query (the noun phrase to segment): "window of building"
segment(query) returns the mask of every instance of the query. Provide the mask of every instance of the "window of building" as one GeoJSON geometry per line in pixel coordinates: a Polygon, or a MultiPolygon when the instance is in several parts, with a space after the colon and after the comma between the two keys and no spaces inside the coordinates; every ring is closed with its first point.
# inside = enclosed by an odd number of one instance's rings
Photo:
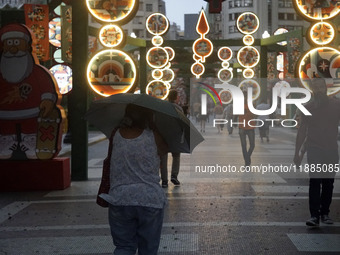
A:
{"type": "Polygon", "coordinates": [[[229,21],[233,21],[234,20],[233,17],[234,15],[230,13],[229,16],[229,21]]]}
{"type": "Polygon", "coordinates": [[[229,1],[228,4],[229,4],[229,8],[233,8],[233,1],[229,1]]]}
{"type": "Polygon", "coordinates": [[[279,0],[278,3],[279,8],[289,8],[293,7],[293,1],[289,0],[279,0]]]}
{"type": "Polygon", "coordinates": [[[244,2],[244,6],[247,7],[253,7],[253,0],[245,0],[244,2]]]}
{"type": "Polygon", "coordinates": [[[237,33],[238,31],[236,27],[237,26],[229,26],[229,31],[230,35],[232,33],[237,33]]]}
{"type": "Polygon", "coordinates": [[[153,12],[153,8],[152,4],[146,4],[146,12],[153,12]]]}
{"type": "Polygon", "coordinates": [[[140,2],[139,5],[139,11],[144,11],[144,2],[140,2]]]}
{"type": "Polygon", "coordinates": [[[287,16],[287,20],[294,20],[295,19],[294,16],[296,16],[292,13],[288,13],[287,16]]]}
{"type": "Polygon", "coordinates": [[[234,3],[234,7],[242,7],[242,1],[240,0],[235,0],[234,3]]]}
{"type": "Polygon", "coordinates": [[[285,20],[285,14],[283,13],[278,13],[278,19],[281,20],[285,20]]]}

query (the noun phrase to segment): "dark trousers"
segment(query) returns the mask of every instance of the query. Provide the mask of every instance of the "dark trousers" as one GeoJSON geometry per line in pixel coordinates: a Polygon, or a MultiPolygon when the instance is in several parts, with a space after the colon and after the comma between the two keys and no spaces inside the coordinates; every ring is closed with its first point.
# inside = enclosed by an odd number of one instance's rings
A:
{"type": "Polygon", "coordinates": [[[239,128],[239,133],[241,144],[242,149],[243,157],[245,161],[245,165],[248,166],[251,164],[251,156],[253,151],[255,147],[255,131],[256,130],[252,129],[247,130],[239,128]],[[249,148],[247,148],[247,137],[248,135],[249,143],[249,148]]]}
{"type": "MultiPolygon", "coordinates": [[[[167,153],[163,155],[162,155],[160,159],[160,167],[161,177],[162,181],[168,181],[168,155],[167,153]]],[[[171,177],[177,178],[179,173],[180,163],[180,153],[171,153],[172,155],[172,160],[171,177]]]]}
{"type": "MultiPolygon", "coordinates": [[[[332,201],[333,187],[335,172],[327,171],[329,172],[310,172],[309,193],[309,207],[311,216],[319,218],[321,214],[322,215],[328,215],[330,211],[329,209],[332,201]]],[[[313,147],[307,147],[307,160],[310,170],[313,165],[320,164],[324,166],[326,165],[329,170],[329,165],[333,165],[334,170],[334,164],[338,164],[339,158],[338,151],[334,150],[328,151],[313,147]]]]}

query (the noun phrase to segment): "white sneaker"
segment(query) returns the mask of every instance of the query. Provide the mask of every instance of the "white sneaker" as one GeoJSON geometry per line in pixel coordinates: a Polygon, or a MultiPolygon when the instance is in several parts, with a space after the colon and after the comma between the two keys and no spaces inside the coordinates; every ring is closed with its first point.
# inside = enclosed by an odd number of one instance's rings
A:
{"type": "Polygon", "coordinates": [[[12,157],[13,151],[17,149],[17,142],[15,138],[15,135],[4,135],[6,136],[0,135],[0,159],[8,159],[12,157]]]}
{"type": "Polygon", "coordinates": [[[37,139],[36,134],[23,134],[22,137],[21,148],[24,153],[25,153],[27,158],[30,159],[37,159],[36,150],[36,141],[37,139]]]}

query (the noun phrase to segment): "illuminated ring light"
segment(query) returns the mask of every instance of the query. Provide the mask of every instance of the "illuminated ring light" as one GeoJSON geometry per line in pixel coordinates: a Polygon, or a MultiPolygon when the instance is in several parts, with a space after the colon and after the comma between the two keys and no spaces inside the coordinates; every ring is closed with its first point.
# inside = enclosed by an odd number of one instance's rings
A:
{"type": "Polygon", "coordinates": [[[248,68],[244,70],[243,73],[243,77],[249,79],[249,78],[253,78],[255,74],[255,72],[251,69],[248,68]]]}
{"type": "Polygon", "coordinates": [[[68,93],[72,90],[73,83],[72,82],[72,70],[69,66],[65,65],[58,64],[53,66],[49,69],[50,71],[53,75],[57,83],[59,90],[59,92],[63,95],[67,94],[68,93]]]}
{"type": "Polygon", "coordinates": [[[245,46],[238,51],[237,55],[237,59],[240,65],[245,68],[250,68],[254,67],[258,64],[260,60],[260,56],[259,52],[255,47],[251,46],[245,46]]]}
{"type": "Polygon", "coordinates": [[[212,54],[213,50],[213,47],[212,42],[204,38],[200,38],[196,40],[193,45],[193,51],[195,54],[196,55],[200,57],[202,62],[204,63],[206,58],[212,54]]]}
{"type": "Polygon", "coordinates": [[[260,25],[259,19],[254,13],[250,12],[245,12],[241,14],[237,19],[236,25],[239,31],[244,34],[248,34],[249,35],[254,33],[259,29],[259,25],[260,25]]]}
{"type": "MultiPolygon", "coordinates": [[[[289,83],[286,81],[280,81],[276,83],[273,88],[278,90],[278,96],[281,97],[281,89],[284,88],[289,88],[291,87],[289,83]]],[[[287,91],[286,98],[289,94],[287,91]]]]}
{"type": "Polygon", "coordinates": [[[251,35],[245,35],[243,38],[243,43],[248,46],[252,45],[253,43],[254,45],[255,40],[253,36],[251,35]]]}
{"type": "Polygon", "coordinates": [[[154,69],[152,72],[152,77],[156,80],[162,79],[162,78],[164,74],[164,73],[163,71],[158,69],[154,69]]]}
{"type": "Polygon", "coordinates": [[[168,31],[169,27],[169,22],[166,16],[160,13],[154,13],[149,16],[146,21],[146,27],[149,33],[156,36],[165,34],[168,31]]]}
{"type": "Polygon", "coordinates": [[[217,75],[218,79],[222,82],[228,82],[232,80],[233,78],[233,74],[231,70],[227,69],[223,69],[219,70],[219,71],[217,75]]]}
{"type": "Polygon", "coordinates": [[[320,7],[315,4],[319,4],[317,0],[314,4],[310,3],[312,1],[308,1],[308,3],[304,4],[298,3],[303,1],[299,0],[294,0],[293,2],[294,6],[298,13],[300,13],[305,19],[314,21],[317,20],[325,20],[330,19],[336,16],[340,11],[340,2],[336,1],[334,5],[331,1],[328,1],[329,6],[321,7],[320,7]]]}
{"type": "MultiPolygon", "coordinates": [[[[274,35],[279,35],[289,32],[286,28],[278,28],[274,33],[274,35]]],[[[279,42],[276,44],[283,46],[287,45],[287,41],[281,41],[283,42],[279,42]]]]}
{"type": "Polygon", "coordinates": [[[113,49],[105,50],[100,52],[93,56],[88,65],[87,70],[87,77],[89,84],[94,91],[100,95],[107,97],[111,95],[121,93],[125,93],[132,89],[136,83],[137,77],[137,73],[136,66],[132,58],[126,53],[122,51],[113,49]]]}
{"type": "Polygon", "coordinates": [[[124,34],[122,30],[119,26],[115,25],[107,25],[103,27],[102,27],[99,33],[99,39],[103,46],[111,48],[112,47],[116,47],[120,45],[123,41],[125,38],[124,34]]]}
{"type": "Polygon", "coordinates": [[[253,92],[252,99],[255,100],[259,98],[261,90],[260,86],[257,82],[257,81],[250,79],[246,79],[241,82],[238,87],[242,90],[246,89],[250,86],[253,87],[253,92]]]}
{"type": "Polygon", "coordinates": [[[314,43],[318,45],[326,45],[330,43],[334,40],[335,36],[335,30],[333,26],[329,23],[325,22],[318,22],[309,28],[309,39],[314,43]]]}
{"type": "Polygon", "coordinates": [[[199,76],[200,76],[205,72],[205,68],[204,65],[198,62],[194,63],[191,67],[191,72],[197,77],[195,78],[199,78],[199,76]]]}
{"type": "Polygon", "coordinates": [[[146,89],[146,93],[149,95],[163,100],[166,99],[169,93],[169,88],[167,84],[161,80],[155,80],[157,81],[152,81],[147,85],[146,89]]]}
{"type": "Polygon", "coordinates": [[[222,64],[221,64],[224,69],[225,69],[229,68],[230,64],[229,62],[222,62],[222,64]]]}
{"type": "Polygon", "coordinates": [[[221,61],[229,61],[232,57],[233,53],[231,49],[228,47],[221,47],[218,51],[218,56],[221,61]]]}
{"type": "Polygon", "coordinates": [[[174,59],[175,55],[175,51],[170,47],[167,46],[163,48],[166,50],[167,50],[169,57],[169,61],[172,61],[174,59]]]}
{"type": "Polygon", "coordinates": [[[148,63],[152,68],[159,69],[163,68],[168,64],[169,60],[169,56],[167,50],[161,47],[153,47],[147,52],[146,57],[148,63]]]}
{"type": "Polygon", "coordinates": [[[154,36],[151,40],[153,45],[156,46],[161,46],[163,44],[164,40],[161,36],[154,36]]]}
{"type": "Polygon", "coordinates": [[[233,98],[232,99],[232,95],[229,90],[221,90],[219,93],[219,97],[220,97],[223,104],[227,104],[231,103],[233,98]]]}
{"type": "Polygon", "coordinates": [[[57,47],[61,47],[61,19],[58,17],[53,19],[49,22],[49,41],[53,46],[57,47]]]}
{"type": "Polygon", "coordinates": [[[336,49],[329,47],[318,47],[320,48],[315,48],[307,52],[300,60],[298,64],[298,76],[300,80],[301,85],[310,91],[311,91],[307,81],[311,79],[316,75],[321,78],[325,78],[327,85],[327,95],[332,95],[337,94],[340,90],[340,83],[338,77],[340,77],[340,52],[336,49]],[[313,60],[318,59],[317,63],[310,63],[311,55],[313,60]]]}
{"type": "Polygon", "coordinates": [[[165,82],[170,83],[174,80],[175,76],[174,71],[171,69],[163,69],[163,75],[162,80],[165,82]]]}
{"type": "MultiPolygon", "coordinates": [[[[138,9],[138,0],[131,0],[119,1],[119,8],[117,4],[112,4],[111,1],[86,0],[86,4],[89,11],[95,18],[104,22],[112,22],[124,24],[128,23],[135,15],[138,9]],[[98,4],[99,1],[99,6],[98,4]]],[[[117,0],[113,2],[118,2],[117,0]]]]}

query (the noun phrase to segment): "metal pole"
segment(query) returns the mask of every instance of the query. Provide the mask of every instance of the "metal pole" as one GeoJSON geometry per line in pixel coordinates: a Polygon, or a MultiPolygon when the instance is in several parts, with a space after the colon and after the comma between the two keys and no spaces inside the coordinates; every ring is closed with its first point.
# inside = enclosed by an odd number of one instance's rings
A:
{"type": "Polygon", "coordinates": [[[88,106],[88,86],[86,78],[86,71],[88,60],[88,12],[85,1],[72,1],[72,30],[73,34],[72,36],[73,40],[72,45],[73,53],[72,51],[73,83],[73,88],[69,98],[69,116],[72,139],[71,160],[71,177],[73,181],[88,180],[88,126],[87,121],[84,120],[83,117],[87,110],[88,106]]]}

